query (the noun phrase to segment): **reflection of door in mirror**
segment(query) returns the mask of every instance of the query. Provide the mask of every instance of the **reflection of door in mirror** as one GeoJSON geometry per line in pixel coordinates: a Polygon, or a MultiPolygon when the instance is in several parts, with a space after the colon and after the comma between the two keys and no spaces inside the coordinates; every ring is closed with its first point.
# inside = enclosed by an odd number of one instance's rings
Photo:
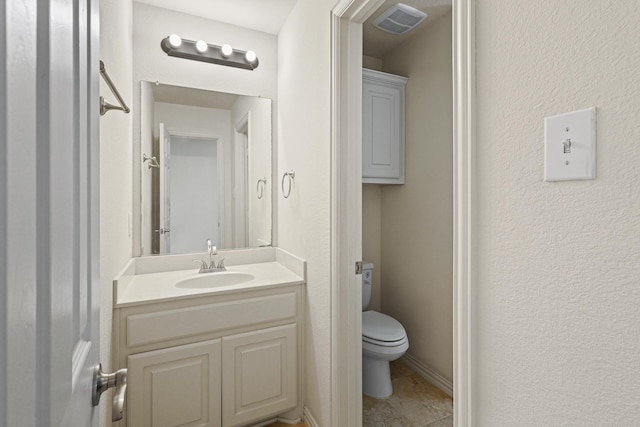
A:
{"type": "Polygon", "coordinates": [[[219,137],[202,135],[197,136],[168,131],[163,132],[164,125],[160,123],[160,151],[163,165],[160,169],[158,214],[159,232],[159,248],[154,248],[155,253],[180,253],[201,251],[203,247],[203,237],[210,239],[215,246],[220,246],[219,215],[221,194],[218,176],[219,165],[219,137]]]}
{"type": "Polygon", "coordinates": [[[271,100],[259,97],[230,94],[145,82],[141,82],[140,135],[140,153],[143,157],[140,178],[140,255],[198,252],[206,250],[205,242],[208,237],[220,249],[271,245],[272,196],[271,147],[272,125],[271,100]],[[157,165],[145,160],[153,156],[157,159],[157,165]]]}

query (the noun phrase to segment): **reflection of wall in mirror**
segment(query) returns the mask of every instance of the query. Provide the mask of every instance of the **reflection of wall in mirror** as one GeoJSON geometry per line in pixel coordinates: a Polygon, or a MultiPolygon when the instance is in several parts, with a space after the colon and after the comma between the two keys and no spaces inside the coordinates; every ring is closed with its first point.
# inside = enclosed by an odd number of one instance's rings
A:
{"type": "Polygon", "coordinates": [[[234,130],[234,148],[246,143],[246,159],[244,175],[247,181],[244,187],[246,189],[245,200],[246,217],[245,242],[244,246],[256,247],[271,244],[271,132],[271,100],[262,98],[240,96],[233,107],[231,113],[231,120],[234,130]],[[248,119],[246,129],[239,126],[245,117],[248,119]],[[266,184],[259,184],[258,180],[267,179],[266,184]]]}
{"type": "MultiPolygon", "coordinates": [[[[159,139],[158,131],[160,123],[164,123],[166,129],[175,134],[192,134],[214,136],[219,137],[220,150],[222,159],[219,163],[221,170],[219,174],[221,192],[218,200],[223,207],[218,218],[212,218],[212,223],[220,221],[220,240],[214,243],[221,247],[232,247],[231,236],[232,225],[231,202],[231,192],[223,190],[231,187],[231,169],[223,166],[231,164],[231,156],[230,143],[231,139],[230,116],[229,110],[189,106],[156,102],[154,108],[154,154],[159,152],[159,139]]],[[[152,227],[153,231],[164,226],[159,223],[159,205],[161,201],[156,199],[153,203],[152,227]]],[[[206,235],[202,228],[202,246],[192,248],[189,252],[203,251],[205,239],[214,237],[206,235]]],[[[159,234],[154,232],[153,241],[153,253],[159,253],[159,234]]],[[[172,237],[177,238],[176,234],[178,230],[171,229],[172,237]]],[[[154,168],[154,176],[159,180],[159,175],[154,168]]],[[[186,252],[172,249],[172,253],[186,252]]],[[[204,189],[212,183],[203,183],[204,189]]],[[[153,195],[157,197],[158,191],[154,190],[153,195]]],[[[159,188],[159,181],[156,182],[155,188],[159,188]]]]}
{"type": "MultiPolygon", "coordinates": [[[[143,82],[141,89],[140,139],[141,155],[153,156],[153,142],[154,126],[153,111],[155,102],[152,89],[149,83],[143,82]]],[[[142,170],[140,175],[141,185],[141,192],[140,196],[141,206],[141,222],[148,225],[152,225],[152,180],[153,174],[146,163],[141,166],[142,170]]],[[[152,241],[154,237],[152,226],[146,226],[141,229],[142,236],[141,255],[148,255],[152,253],[152,241]]]]}
{"type": "Polygon", "coordinates": [[[200,235],[200,239],[211,238],[219,248],[250,247],[269,245],[272,238],[271,209],[271,100],[265,98],[238,96],[230,109],[197,107],[163,102],[154,102],[152,84],[143,81],[141,98],[144,107],[141,113],[141,152],[156,156],[161,164],[161,168],[148,170],[144,164],[141,176],[142,191],[143,239],[143,254],[196,252],[202,250],[195,236],[200,235]],[[192,182],[185,188],[176,187],[172,177],[177,172],[174,168],[172,153],[168,161],[160,157],[159,130],[161,122],[170,135],[187,135],[210,136],[219,138],[220,157],[219,196],[216,200],[219,211],[209,213],[210,223],[201,218],[188,221],[196,229],[183,231],[174,218],[175,208],[180,211],[183,205],[189,205],[188,213],[194,210],[206,211],[198,197],[208,191],[206,187],[213,184],[210,178],[206,183],[192,182]],[[160,176],[167,164],[171,164],[168,174],[171,178],[167,187],[170,191],[171,221],[161,224],[160,209],[167,204],[160,200],[160,176]],[[210,228],[220,223],[220,240],[210,228]],[[191,235],[190,244],[186,246],[177,244],[191,235]],[[163,236],[155,230],[170,229],[169,233],[163,236]],[[171,246],[169,251],[161,249],[171,246]],[[268,182],[259,184],[260,179],[268,182]]]}

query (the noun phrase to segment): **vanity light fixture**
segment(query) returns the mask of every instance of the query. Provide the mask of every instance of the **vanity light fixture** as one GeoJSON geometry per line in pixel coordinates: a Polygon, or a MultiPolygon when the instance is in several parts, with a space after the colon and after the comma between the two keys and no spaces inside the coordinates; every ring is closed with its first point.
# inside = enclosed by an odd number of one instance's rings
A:
{"type": "Polygon", "coordinates": [[[254,51],[253,51],[250,50],[245,53],[245,60],[250,64],[252,64],[256,63],[257,59],[257,57],[254,51]]]}
{"type": "Polygon", "coordinates": [[[201,53],[203,53],[207,51],[208,49],[208,44],[203,40],[198,40],[196,43],[196,50],[201,53]]]}
{"type": "Polygon", "coordinates": [[[181,37],[175,34],[173,34],[168,37],[168,41],[170,45],[174,48],[178,48],[182,44],[182,40],[181,37]]]}
{"type": "Polygon", "coordinates": [[[196,41],[184,39],[174,34],[165,38],[161,42],[161,48],[168,55],[188,59],[252,70],[258,67],[259,63],[256,53],[250,50],[246,51],[234,49],[228,44],[220,46],[209,44],[202,40],[196,41]]]}
{"type": "Polygon", "coordinates": [[[233,48],[228,44],[223,44],[221,47],[221,53],[224,58],[226,58],[230,57],[233,52],[233,48]]]}

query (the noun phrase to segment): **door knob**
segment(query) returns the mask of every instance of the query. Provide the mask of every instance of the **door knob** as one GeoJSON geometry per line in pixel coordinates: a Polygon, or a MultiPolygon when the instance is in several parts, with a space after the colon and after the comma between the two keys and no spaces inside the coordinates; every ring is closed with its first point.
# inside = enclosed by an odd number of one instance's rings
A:
{"type": "Polygon", "coordinates": [[[123,409],[127,384],[127,369],[122,369],[110,374],[103,373],[101,362],[94,367],[92,391],[92,402],[93,406],[97,406],[99,404],[100,398],[103,392],[111,388],[115,388],[112,405],[112,421],[120,421],[123,417],[123,409]]]}

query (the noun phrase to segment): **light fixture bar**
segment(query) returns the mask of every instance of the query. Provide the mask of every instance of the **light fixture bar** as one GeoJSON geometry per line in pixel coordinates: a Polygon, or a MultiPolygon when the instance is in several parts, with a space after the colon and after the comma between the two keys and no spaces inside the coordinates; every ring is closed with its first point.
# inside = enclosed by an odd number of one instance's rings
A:
{"type": "Polygon", "coordinates": [[[170,41],[170,35],[161,41],[161,48],[167,55],[177,57],[239,68],[253,70],[258,67],[259,63],[257,56],[254,61],[247,60],[256,56],[254,55],[247,55],[247,51],[234,49],[230,55],[224,56],[221,50],[221,46],[207,44],[207,49],[203,52],[199,51],[196,46],[197,42],[192,40],[181,39],[181,43],[177,46],[172,45],[170,41]]]}

